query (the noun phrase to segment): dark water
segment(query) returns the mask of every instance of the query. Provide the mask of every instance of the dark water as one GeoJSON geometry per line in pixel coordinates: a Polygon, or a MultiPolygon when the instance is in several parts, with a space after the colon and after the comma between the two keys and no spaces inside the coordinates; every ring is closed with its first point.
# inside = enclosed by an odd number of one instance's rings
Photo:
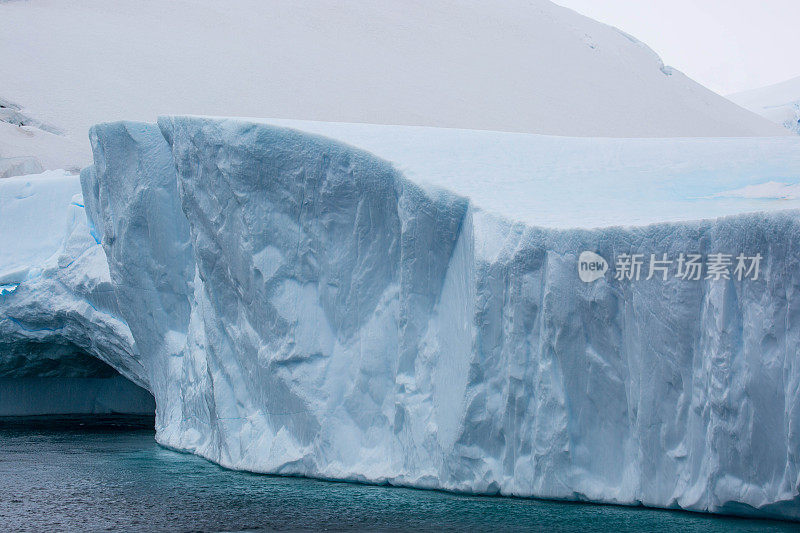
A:
{"type": "Polygon", "coordinates": [[[145,419],[143,428],[85,424],[76,429],[74,423],[9,425],[0,421],[0,531],[17,530],[43,531],[68,530],[183,531],[293,530],[480,531],[664,531],[701,532],[798,531],[793,523],[713,517],[688,513],[572,503],[559,503],[521,499],[461,496],[438,492],[256,475],[224,470],[200,458],[165,450],[156,444],[145,419]]]}

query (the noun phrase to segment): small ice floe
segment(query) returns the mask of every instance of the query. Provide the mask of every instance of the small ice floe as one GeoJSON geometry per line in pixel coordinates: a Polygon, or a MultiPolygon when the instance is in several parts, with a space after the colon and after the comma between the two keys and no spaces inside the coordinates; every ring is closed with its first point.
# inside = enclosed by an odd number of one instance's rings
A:
{"type": "Polygon", "coordinates": [[[9,293],[13,293],[17,288],[19,285],[19,283],[12,283],[10,284],[0,284],[0,295],[4,295],[9,293]]]}

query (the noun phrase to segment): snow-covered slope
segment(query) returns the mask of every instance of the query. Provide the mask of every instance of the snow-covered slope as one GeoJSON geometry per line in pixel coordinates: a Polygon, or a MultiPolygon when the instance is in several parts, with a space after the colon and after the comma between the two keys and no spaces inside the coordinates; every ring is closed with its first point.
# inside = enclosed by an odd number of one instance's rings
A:
{"type": "MultiPolygon", "coordinates": [[[[157,405],[157,439],[164,445],[194,452],[231,468],[478,492],[575,499],[800,519],[800,326],[799,215],[798,200],[739,194],[754,184],[800,181],[799,139],[612,140],[588,150],[585,140],[433,129],[293,122],[296,129],[244,121],[175,117],[160,119],[160,126],[136,123],[103,124],[91,130],[96,163],[81,174],[88,224],[77,223],[84,212],[77,197],[69,208],[76,214],[62,250],[0,295],[0,334],[6,353],[37,340],[45,346],[73,346],[101,358],[153,392],[157,405]],[[619,254],[733,254],[762,255],[759,277],[686,280],[673,275],[639,280],[617,279],[619,254]],[[593,171],[642,190],[620,214],[595,210],[611,195],[604,180],[585,180],[593,171]],[[584,250],[608,258],[611,268],[590,284],[580,280],[577,261],[584,250]],[[596,223],[660,222],[654,225],[587,229],[596,223]],[[526,173],[533,177],[529,189],[513,188],[526,173]],[[702,212],[729,217],[687,222],[702,212]],[[696,187],[669,189],[669,177],[696,187]]],[[[6,194],[3,203],[22,201],[6,194]]]]}
{"type": "Polygon", "coordinates": [[[651,137],[783,135],[785,131],[695,83],[676,70],[664,66],[649,48],[623,33],[544,0],[508,0],[501,2],[442,0],[406,0],[398,2],[351,0],[339,2],[263,0],[199,1],[124,0],[110,4],[102,0],[0,2],[0,71],[5,73],[0,95],[24,105],[29,115],[60,128],[82,144],[86,160],[90,159],[86,133],[92,123],[126,118],[153,121],[157,114],[176,113],[235,116],[265,116],[320,120],[455,127],[579,136],[651,137]]]}
{"type": "Polygon", "coordinates": [[[730,100],[770,120],[783,126],[796,133],[800,134],[800,76],[777,84],[749,91],[738,93],[728,96],[730,100]]]}

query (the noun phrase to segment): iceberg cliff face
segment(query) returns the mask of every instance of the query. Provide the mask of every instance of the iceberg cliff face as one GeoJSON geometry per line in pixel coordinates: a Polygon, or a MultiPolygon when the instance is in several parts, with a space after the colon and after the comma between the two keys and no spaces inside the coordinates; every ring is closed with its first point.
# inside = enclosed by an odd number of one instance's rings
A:
{"type": "Polygon", "coordinates": [[[222,423],[222,451],[210,454],[237,468],[407,484],[469,491],[620,502],[734,512],[744,505],[796,516],[800,368],[797,364],[797,253],[792,245],[799,226],[796,214],[746,215],[717,221],[594,231],[545,230],[499,220],[453,195],[423,190],[369,155],[317,138],[275,128],[168,118],[160,123],[172,145],[199,270],[210,302],[205,319],[208,356],[217,358],[224,390],[238,391],[224,400],[230,419],[222,423]],[[770,257],[760,282],[690,282],[679,280],[584,284],[577,279],[577,254],[590,249],[610,258],[614,251],[680,253],[687,248],[709,254],[739,250],[770,257]]]}
{"type": "MultiPolygon", "coordinates": [[[[536,225],[536,213],[508,218],[494,214],[502,203],[510,213],[523,213],[525,199],[496,196],[512,188],[551,196],[535,200],[548,221],[557,218],[558,182],[535,169],[558,170],[558,158],[590,146],[540,137],[499,136],[478,155],[437,152],[435,137],[453,135],[460,145],[487,133],[378,129],[358,142],[366,126],[306,125],[310,133],[280,126],[230,120],[172,117],[155,124],[119,123],[95,126],[91,133],[95,163],[81,175],[89,233],[101,241],[109,283],[123,347],[101,357],[147,386],[157,400],[157,440],[168,447],[192,451],[230,468],[485,493],[496,493],[800,518],[800,361],[798,357],[798,211],[770,211],[797,206],[795,201],[733,200],[694,190],[680,198],[666,186],[652,194],[634,190],[636,221],[664,197],[655,217],[672,221],[635,228],[568,229],[562,224],[536,225]],[[762,254],[757,279],[645,279],[616,279],[613,258],[631,254],[762,254]],[[578,278],[578,256],[591,250],[609,262],[613,269],[589,284],[578,278]],[[528,148],[517,150],[519,144],[559,146],[532,159],[532,186],[523,183],[528,148]],[[679,222],[693,203],[727,217],[697,222],[679,222]],[[499,193],[481,189],[479,177],[504,161],[514,164],[484,184],[499,193]],[[430,167],[418,164],[407,141],[409,131],[417,131],[419,160],[433,160],[430,167]],[[447,174],[448,159],[467,158],[462,173],[447,174]],[[328,131],[370,152],[316,134],[328,131]],[[757,206],[758,214],[734,214],[757,206]]],[[[800,166],[788,140],[679,141],[643,143],[607,140],[587,156],[604,172],[631,186],[660,170],[688,183],[704,175],[714,191],[732,190],[757,180],[798,179],[800,166]],[[640,153],[662,155],[650,163],[640,153]]],[[[611,221],[623,216],[602,208],[618,191],[583,192],[567,210],[611,221]]],[[[576,182],[585,168],[576,162],[563,164],[564,180],[576,182]]],[[[73,290],[75,302],[91,298],[73,290]]]]}

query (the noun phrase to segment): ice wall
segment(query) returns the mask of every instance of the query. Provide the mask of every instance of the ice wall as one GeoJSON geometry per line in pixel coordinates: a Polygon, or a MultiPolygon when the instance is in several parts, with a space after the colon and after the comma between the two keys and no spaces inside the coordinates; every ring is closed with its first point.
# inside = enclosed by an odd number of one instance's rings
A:
{"type": "MultiPolygon", "coordinates": [[[[91,132],[96,170],[82,174],[88,211],[103,244],[121,310],[158,406],[157,437],[161,444],[198,453],[225,466],[255,471],[448,489],[800,518],[798,316],[798,212],[745,214],[708,221],[593,230],[548,229],[490,214],[471,198],[432,186],[368,152],[319,136],[281,127],[238,121],[177,117],[160,119],[158,127],[127,123],[96,126],[91,132]],[[609,258],[620,253],[762,253],[765,262],[760,280],[669,280],[616,281],[610,274],[589,285],[578,280],[577,257],[585,249],[609,258]]],[[[772,168],[798,178],[800,166],[777,163],[772,168]]],[[[712,174],[714,162],[705,159],[698,165],[712,174]]]]}
{"type": "MultiPolygon", "coordinates": [[[[569,494],[594,500],[642,503],[646,505],[726,512],[748,512],[751,508],[797,518],[798,470],[798,330],[797,213],[777,214],[743,215],[709,222],[655,225],[643,228],[556,232],[525,228],[503,230],[504,246],[476,257],[478,303],[473,316],[477,325],[474,376],[467,388],[472,394],[463,426],[483,429],[460,434],[466,445],[498,457],[492,478],[507,479],[514,492],[563,497],[569,494]],[[603,278],[589,285],[577,280],[577,250],[594,250],[606,258],[622,252],[666,253],[673,258],[688,249],[711,253],[741,250],[770,257],[759,281],[687,281],[674,278],[624,282],[603,278]]],[[[474,224],[488,235],[486,220],[474,224]]]]}
{"type": "Polygon", "coordinates": [[[165,443],[181,440],[184,446],[196,445],[195,440],[217,438],[217,433],[206,427],[216,423],[213,402],[205,397],[212,395],[212,386],[208,383],[202,336],[190,322],[201,314],[203,284],[194,282],[195,266],[189,240],[189,225],[181,210],[177,178],[169,146],[156,125],[129,122],[96,125],[90,131],[95,164],[84,171],[81,177],[88,218],[95,234],[101,239],[121,317],[130,328],[149,389],[157,400],[156,425],[165,443]],[[193,299],[195,287],[201,294],[198,300],[193,299]]]}

